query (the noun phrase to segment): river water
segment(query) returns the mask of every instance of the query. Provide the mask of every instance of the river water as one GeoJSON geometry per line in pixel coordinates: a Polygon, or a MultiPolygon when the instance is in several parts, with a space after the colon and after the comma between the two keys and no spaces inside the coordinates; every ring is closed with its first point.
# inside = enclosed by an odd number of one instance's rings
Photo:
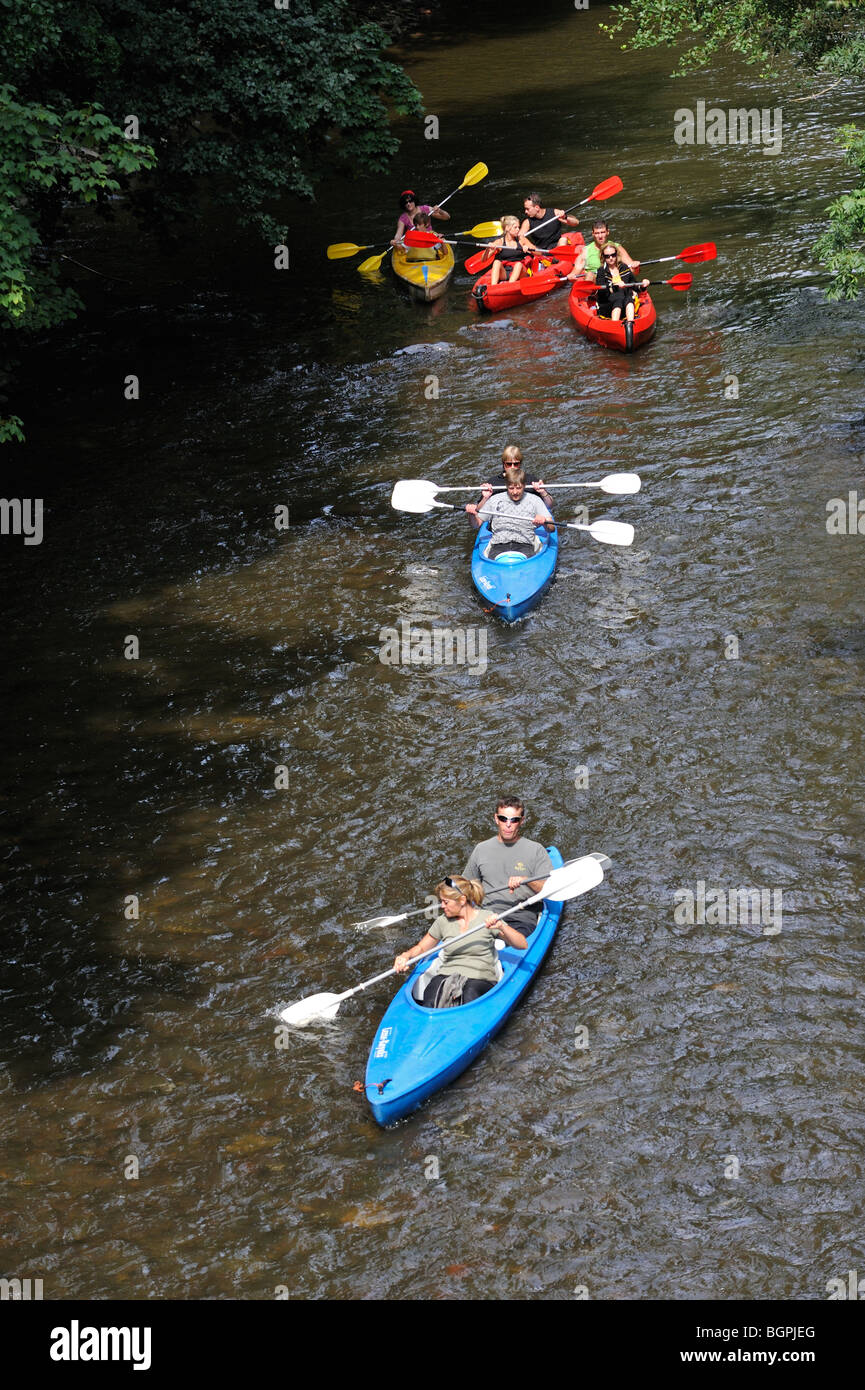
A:
{"type": "Polygon", "coordinates": [[[824,1298],[827,1281],[862,1262],[862,554],[861,537],[826,533],[827,502],[862,485],[862,305],[827,306],[807,254],[826,205],[846,181],[830,132],[861,112],[843,84],[824,95],[794,72],[768,83],[733,61],[673,82],[669,53],[622,55],[596,28],[607,8],[524,16],[498,4],[410,42],[403,57],[440,124],[437,141],[409,122],[390,177],[328,184],[313,212],[293,208],[288,273],[257,245],[213,239],[169,262],[134,238],[75,223],[68,253],[124,279],[84,283],[91,311],[27,366],[27,444],[8,467],[5,491],[46,498],[44,543],[2,539],[8,595],[3,692],[15,711],[5,748],[2,1142],[4,1273],[44,1278],[46,1297],[320,1298],[824,1298]],[[354,1091],[392,983],[351,1000],[335,1022],[275,1041],[277,1007],[311,992],[342,989],[388,966],[416,925],[357,932],[356,919],[412,908],[488,834],[499,789],[525,797],[530,835],[572,856],[599,849],[615,860],[604,886],[571,906],[533,992],[485,1055],[413,1118],[382,1132],[354,1091]],[[606,206],[616,237],[647,259],[708,239],[720,248],[686,296],[659,288],[657,338],[628,359],[585,342],[555,295],[496,320],[475,314],[463,273],[432,308],[404,300],[387,270],[371,281],[323,255],[328,241],[390,237],[402,186],[439,199],[481,158],[490,176],[452,201],[456,229],[516,209],[531,186],[562,206],[617,172],[626,188],[606,206]],[[638,470],[639,496],[561,493],[560,511],[633,522],[636,543],[620,551],[568,531],[555,584],[537,611],[511,629],[482,613],[470,590],[468,522],[446,511],[419,518],[389,510],[389,491],[400,476],[473,484],[512,441],[549,482],[638,470]],[[783,149],[674,144],[674,111],[707,106],[783,108],[783,149]],[[404,619],[485,634],[485,664],[402,669],[381,662],[382,631],[404,619]],[[783,919],[685,921],[676,904],[699,888],[782,893],[783,919]],[[123,399],[127,374],[140,376],[140,400],[123,399]]]}

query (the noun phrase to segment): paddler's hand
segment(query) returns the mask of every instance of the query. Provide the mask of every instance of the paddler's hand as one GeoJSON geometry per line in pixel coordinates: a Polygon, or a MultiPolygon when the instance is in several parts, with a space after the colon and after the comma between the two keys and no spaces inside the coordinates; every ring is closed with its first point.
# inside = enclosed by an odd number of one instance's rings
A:
{"type": "Polygon", "coordinates": [[[548,525],[550,518],[539,513],[535,516],[533,524],[536,526],[548,525]]]}
{"type": "Polygon", "coordinates": [[[494,917],[485,924],[488,930],[493,931],[501,929],[504,925],[499,917],[494,917]]]}
{"type": "Polygon", "coordinates": [[[465,509],[466,513],[473,516],[477,516],[478,512],[478,508],[477,504],[471,503],[465,505],[465,509]]]}
{"type": "Polygon", "coordinates": [[[482,499],[482,503],[487,501],[492,496],[493,490],[493,485],[488,482],[484,482],[481,486],[482,499]]]}
{"type": "Polygon", "coordinates": [[[400,973],[405,973],[408,969],[411,962],[411,957],[406,953],[402,953],[394,959],[394,970],[400,973]]]}
{"type": "Polygon", "coordinates": [[[643,289],[647,289],[651,283],[649,279],[644,279],[640,282],[643,289]]]}
{"type": "Polygon", "coordinates": [[[515,875],[510,877],[508,881],[508,889],[512,892],[518,887],[522,885],[527,880],[523,877],[515,875]]]}
{"type": "Polygon", "coordinates": [[[631,261],[629,269],[630,267],[636,278],[636,276],[639,271],[641,262],[637,261],[631,261]]]}

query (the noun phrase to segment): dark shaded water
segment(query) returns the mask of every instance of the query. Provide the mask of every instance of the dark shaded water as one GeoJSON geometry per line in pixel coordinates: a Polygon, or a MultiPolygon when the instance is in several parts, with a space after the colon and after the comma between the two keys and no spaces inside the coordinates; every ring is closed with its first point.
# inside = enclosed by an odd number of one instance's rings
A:
{"type": "MultiPolygon", "coordinates": [[[[279,275],[259,248],[213,246],[172,266],[129,244],[127,289],[106,287],[29,393],[29,445],[11,460],[5,491],[46,497],[44,544],[2,540],[8,593],[4,695],[16,712],[5,749],[2,1161],[6,1273],[44,1277],[46,1296],[117,1297],[313,1297],[570,1297],[583,1285],[593,1298],[824,1298],[826,1281],[862,1262],[862,665],[862,538],[826,534],[826,502],[860,486],[863,449],[861,305],[828,307],[815,289],[807,252],[842,175],[830,130],[857,113],[842,87],[812,103],[796,75],[769,86],[733,63],[672,83],[666,54],[622,56],[616,82],[594,10],[507,31],[477,19],[471,33],[414,50],[409,65],[441,127],[438,142],[408,128],[392,179],[328,188],[311,226],[292,224],[293,271],[279,275]],[[340,989],[384,967],[412,935],[353,931],[355,919],[414,906],[488,829],[498,788],[517,788],[531,806],[528,833],[574,856],[595,848],[615,857],[606,885],[571,908],[534,992],[482,1060],[410,1121],[383,1133],[354,1093],[389,986],[351,1002],[334,1023],[273,1046],[276,1007],[318,989],[340,989]],[[430,309],[322,254],[328,241],[390,235],[393,191],[412,181],[439,198],[480,158],[491,176],[452,202],[457,228],[514,209],[533,183],[568,204],[617,171],[626,189],[607,209],[617,237],[647,259],[711,238],[720,248],[687,297],[659,289],[657,339],[627,360],[589,345],[573,330],[561,295],[516,311],[507,322],[477,318],[463,277],[430,309]],[[637,526],[634,548],[614,551],[569,531],[556,584],[538,611],[512,630],[484,617],[470,592],[467,523],[449,512],[414,518],[388,509],[392,482],[407,475],[473,483],[514,440],[549,481],[637,469],[645,490],[589,509],[637,526]],[[380,630],[406,617],[441,626],[484,626],[488,666],[407,671],[380,662],[380,630]],[[696,103],[784,108],[784,149],[676,147],[673,112],[696,103]],[[676,922],[674,893],[700,884],[783,892],[783,925],[676,922]],[[141,401],[122,400],[127,373],[141,375],[141,401]],[[273,509],[288,502],[292,525],[278,534],[273,509]],[[139,637],[140,659],[123,659],[127,635],[139,637]],[[123,916],[128,894],[140,896],[139,920],[123,916]]],[[[92,264],[101,238],[83,228],[71,251],[92,264]]]]}

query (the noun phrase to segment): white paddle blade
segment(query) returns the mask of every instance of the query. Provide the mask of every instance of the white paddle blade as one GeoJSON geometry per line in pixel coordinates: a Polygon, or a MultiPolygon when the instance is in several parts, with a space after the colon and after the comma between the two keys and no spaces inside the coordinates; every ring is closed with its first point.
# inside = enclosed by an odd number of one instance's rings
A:
{"type": "Polygon", "coordinates": [[[639,492],[641,488],[641,480],[638,474],[632,473],[609,474],[601,481],[600,486],[604,492],[618,495],[633,494],[639,492]]]}
{"type": "Polygon", "coordinates": [[[630,546],[633,542],[635,533],[633,525],[626,523],[621,523],[605,519],[592,523],[588,528],[593,538],[606,544],[611,544],[621,546],[630,546]]]}
{"type": "MultiPolygon", "coordinates": [[[[410,914],[404,913],[399,915],[381,916],[376,917],[355,923],[354,930],[364,930],[389,926],[396,924],[406,919],[410,914]]],[[[427,909],[421,909],[422,912],[427,909]]]]}
{"type": "Polygon", "coordinates": [[[588,855],[554,870],[547,879],[543,894],[544,900],[563,902],[580,895],[599,885],[604,880],[604,870],[600,861],[593,855],[588,855]]]}
{"type": "Polygon", "coordinates": [[[329,1020],[335,1018],[339,1008],[340,996],[330,993],[318,993],[287,1007],[280,1012],[279,1017],[287,1024],[298,1027],[302,1027],[316,1020],[329,1020]]]}
{"type": "Polygon", "coordinates": [[[609,856],[602,852],[591,852],[589,857],[596,859],[600,864],[605,873],[612,867],[612,861],[609,856]]]}
{"type": "Polygon", "coordinates": [[[435,499],[437,489],[435,484],[425,480],[409,479],[399,481],[395,484],[391,497],[391,505],[394,509],[414,513],[427,513],[438,505],[435,499]]]}
{"type": "Polygon", "coordinates": [[[621,523],[610,520],[600,520],[588,525],[577,523],[566,523],[567,529],[576,529],[589,532],[595,540],[607,544],[623,546],[630,546],[634,539],[634,527],[627,523],[621,523]]]}

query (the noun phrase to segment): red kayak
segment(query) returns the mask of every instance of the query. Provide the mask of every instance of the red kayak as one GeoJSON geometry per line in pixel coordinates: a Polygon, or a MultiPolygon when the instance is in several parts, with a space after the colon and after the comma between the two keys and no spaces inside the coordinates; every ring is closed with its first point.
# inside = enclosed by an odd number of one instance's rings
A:
{"type": "Polygon", "coordinates": [[[622,352],[631,352],[651,339],[655,332],[657,316],[654,305],[647,291],[640,291],[638,309],[632,324],[623,319],[616,321],[600,316],[594,299],[587,300],[577,294],[575,285],[569,297],[569,311],[574,321],[589,340],[622,352]]]}
{"type": "MultiPolygon", "coordinates": [[[[511,309],[528,301],[542,297],[565,284],[565,277],[573,267],[573,260],[556,260],[555,249],[524,261],[523,275],[515,282],[511,284],[508,279],[503,279],[496,286],[491,284],[493,266],[477,278],[472,288],[472,294],[480,308],[493,312],[511,309]]],[[[579,247],[585,243],[581,232],[568,233],[568,242],[579,247]]]]}

